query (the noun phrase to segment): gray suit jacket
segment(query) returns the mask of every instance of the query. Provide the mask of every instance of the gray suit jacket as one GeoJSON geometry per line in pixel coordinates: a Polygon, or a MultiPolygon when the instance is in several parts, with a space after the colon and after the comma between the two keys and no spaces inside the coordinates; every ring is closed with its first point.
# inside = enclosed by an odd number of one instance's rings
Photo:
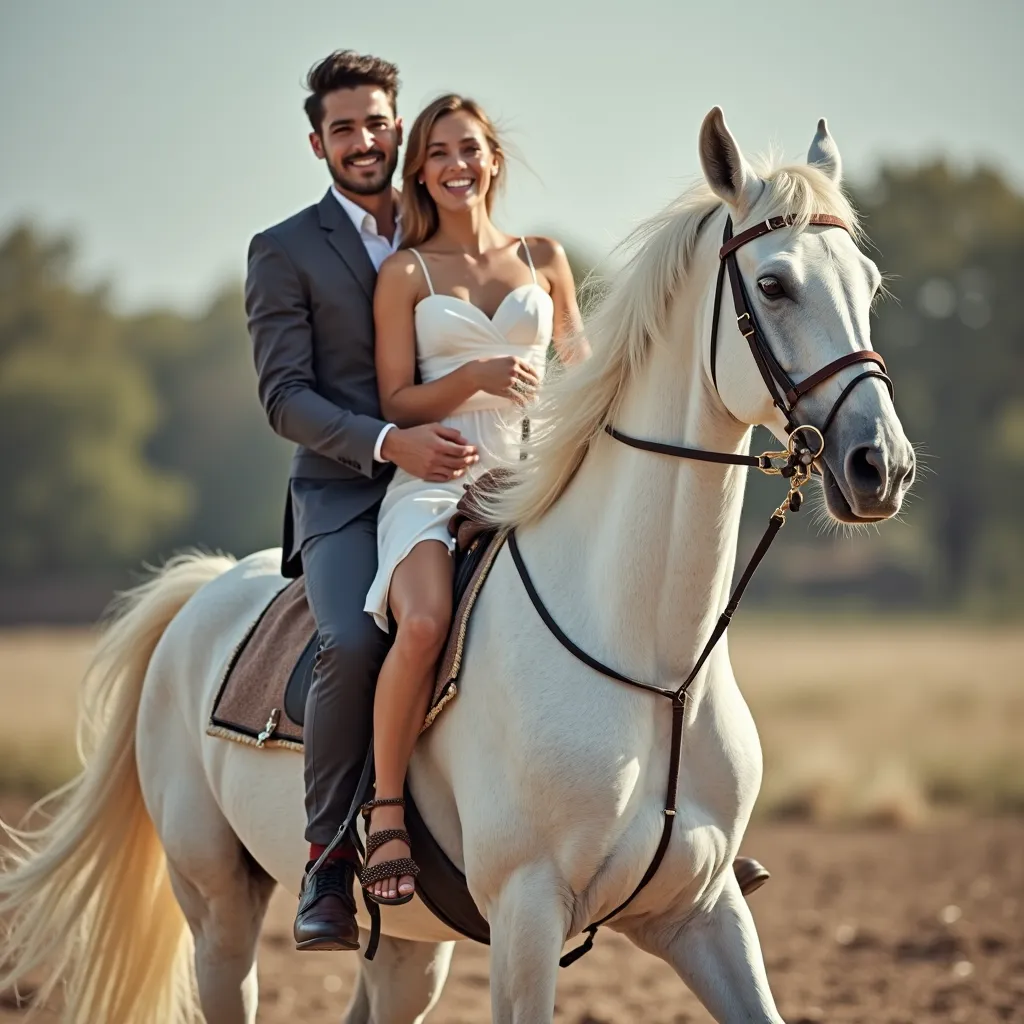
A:
{"type": "Polygon", "coordinates": [[[358,233],[330,190],[319,203],[254,236],[249,247],[245,302],[259,383],[259,395],[273,430],[296,444],[285,512],[282,570],[287,577],[301,574],[301,544],[309,537],[339,529],[375,506],[382,498],[394,467],[373,461],[373,449],[382,427],[375,370],[372,296],[377,275],[358,233]]]}

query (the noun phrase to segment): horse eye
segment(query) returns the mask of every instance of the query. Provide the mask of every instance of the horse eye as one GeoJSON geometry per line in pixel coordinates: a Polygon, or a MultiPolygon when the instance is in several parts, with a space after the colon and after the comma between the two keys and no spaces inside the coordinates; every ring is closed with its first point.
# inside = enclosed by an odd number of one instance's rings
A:
{"type": "Polygon", "coordinates": [[[769,299],[777,299],[785,296],[785,290],[779,281],[773,277],[765,277],[758,280],[758,286],[763,295],[769,299]]]}

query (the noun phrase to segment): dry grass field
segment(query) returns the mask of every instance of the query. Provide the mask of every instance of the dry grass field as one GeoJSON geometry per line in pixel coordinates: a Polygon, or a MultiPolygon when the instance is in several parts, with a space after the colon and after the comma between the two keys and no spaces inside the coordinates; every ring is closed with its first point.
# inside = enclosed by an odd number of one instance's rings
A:
{"type": "MultiPolygon", "coordinates": [[[[758,723],[765,751],[765,781],[758,815],[744,848],[769,863],[775,877],[751,900],[775,996],[789,1024],[989,1024],[1024,1021],[1024,818],[1024,693],[1024,634],[1010,628],[981,630],[955,624],[906,624],[765,622],[749,618],[735,627],[731,642],[736,670],[758,723]],[[796,657],[789,653],[798,628],[811,631],[796,657]]],[[[29,798],[63,780],[72,769],[76,686],[92,642],[87,631],[27,630],[0,635],[0,791],[0,817],[16,818],[29,798]]],[[[592,954],[560,975],[555,1021],[571,1024],[709,1024],[710,1018],[667,967],[604,930],[592,954]]],[[[358,959],[352,954],[296,954],[290,942],[291,901],[278,892],[264,930],[260,952],[261,1024],[338,1024],[352,985],[358,959]]],[[[478,1024],[489,1019],[486,948],[468,944],[458,949],[442,1001],[430,1019],[437,1024],[478,1024]]],[[[0,993],[0,1024],[19,1024],[27,1011],[10,990],[0,993]]],[[[45,1024],[58,1018],[45,1010],[38,1019],[45,1024]]]]}
{"type": "MultiPolygon", "coordinates": [[[[956,623],[908,623],[764,621],[751,617],[734,625],[730,640],[735,671],[757,721],[765,754],[765,775],[758,816],[804,819],[831,823],[853,821],[919,823],[935,812],[961,808],[984,814],[1024,811],[1024,629],[1010,627],[983,629],[956,623]]],[[[73,740],[78,680],[88,658],[93,636],[87,631],[27,630],[0,633],[0,789],[36,796],[67,778],[75,766],[73,740]]]]}

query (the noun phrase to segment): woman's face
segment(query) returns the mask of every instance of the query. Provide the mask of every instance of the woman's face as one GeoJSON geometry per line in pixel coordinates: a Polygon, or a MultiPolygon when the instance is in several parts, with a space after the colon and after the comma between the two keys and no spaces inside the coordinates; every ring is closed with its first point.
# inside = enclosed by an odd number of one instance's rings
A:
{"type": "Polygon", "coordinates": [[[427,144],[425,161],[419,175],[439,209],[455,213],[465,211],[483,203],[499,167],[498,160],[487,142],[483,127],[472,115],[465,111],[457,111],[441,117],[434,125],[427,144]]]}

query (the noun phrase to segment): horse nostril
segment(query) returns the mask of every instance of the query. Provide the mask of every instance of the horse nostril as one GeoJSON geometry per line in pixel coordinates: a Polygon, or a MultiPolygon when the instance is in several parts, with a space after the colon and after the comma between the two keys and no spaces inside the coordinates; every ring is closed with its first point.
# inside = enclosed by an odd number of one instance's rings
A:
{"type": "Polygon", "coordinates": [[[898,468],[893,474],[894,480],[894,492],[909,489],[913,484],[915,478],[916,466],[914,462],[910,462],[898,468]]]}
{"type": "Polygon", "coordinates": [[[854,449],[846,458],[846,471],[849,482],[858,492],[879,495],[885,492],[887,480],[887,468],[883,453],[876,446],[864,445],[854,449]]]}

